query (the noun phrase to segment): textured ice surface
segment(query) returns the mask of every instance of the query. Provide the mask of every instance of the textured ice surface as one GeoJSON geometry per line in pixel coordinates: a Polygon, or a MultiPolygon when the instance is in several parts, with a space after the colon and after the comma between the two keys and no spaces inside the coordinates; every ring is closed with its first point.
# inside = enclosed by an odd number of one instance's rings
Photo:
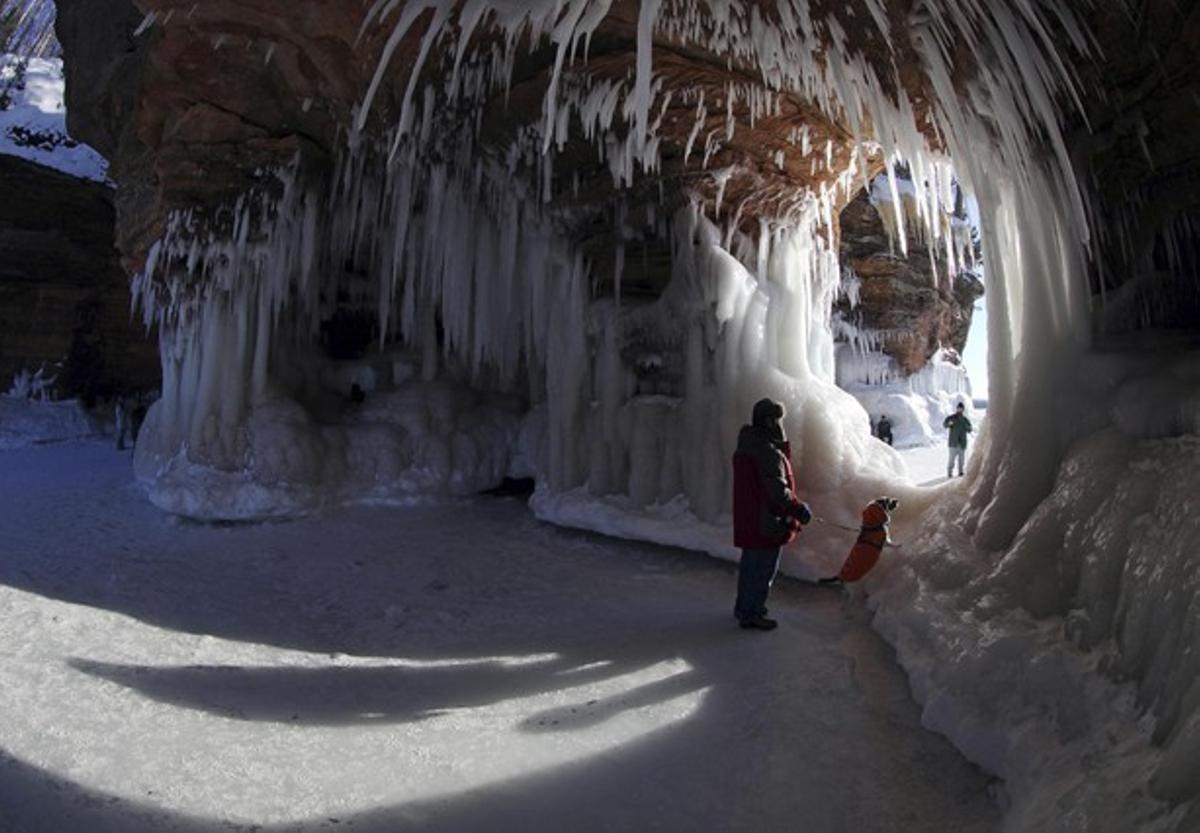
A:
{"type": "Polygon", "coordinates": [[[74,445],[0,454],[0,519],[6,532],[0,558],[0,679],[5,711],[0,727],[0,829],[24,833],[351,829],[372,831],[749,830],[991,831],[1000,824],[985,778],[939,737],[924,730],[892,654],[857,615],[844,615],[836,592],[781,582],[771,600],[782,627],[773,634],[745,633],[732,622],[733,570],[694,554],[608,540],[539,524],[516,500],[473,499],[399,508],[359,507],[285,524],[208,526],[174,521],[140,499],[125,456],[101,445],[74,445]]]}
{"type": "Polygon", "coordinates": [[[961,528],[961,495],[951,491],[906,543],[902,558],[886,560],[868,580],[877,627],[895,646],[925,709],[924,723],[945,733],[975,761],[1004,777],[1013,802],[1007,825],[1014,830],[1059,830],[1066,812],[1082,830],[1191,831],[1200,817],[1200,757],[1196,733],[1200,720],[1200,573],[1194,543],[1200,531],[1195,494],[1200,456],[1195,378],[1200,371],[1194,338],[1148,336],[1120,345],[1107,345],[1089,354],[1079,371],[1083,384],[1047,414],[1046,430],[1064,422],[1093,432],[1070,448],[1048,493],[1005,551],[980,549],[961,528]]]}
{"type": "Polygon", "coordinates": [[[556,494],[586,490],[610,507],[625,499],[641,511],[685,497],[690,514],[716,524],[727,500],[729,444],[752,401],[767,393],[787,402],[803,483],[850,517],[903,466],[865,441],[865,414],[832,388],[834,353],[828,310],[838,280],[832,211],[864,181],[867,157],[905,161],[912,173],[896,226],[906,222],[952,266],[963,254],[945,219],[957,181],[980,198],[989,271],[1000,289],[991,340],[997,390],[993,443],[980,445],[987,475],[970,510],[983,541],[1007,544],[1050,484],[1058,457],[1070,438],[1047,437],[1025,467],[1038,477],[1007,478],[1002,463],[1014,431],[1025,431],[1071,364],[1086,322],[1081,246],[1090,233],[1058,125],[1076,79],[1046,31],[1059,28],[1082,52],[1087,47],[1067,4],[1006,1],[980,6],[930,0],[919,13],[892,22],[873,4],[868,18],[886,40],[901,34],[918,56],[932,96],[918,108],[865,56],[850,51],[839,15],[788,2],[766,16],[735,3],[645,3],[640,7],[635,72],[624,83],[592,78],[578,58],[608,5],[554,0],[527,3],[373,2],[363,27],[382,26],[390,37],[358,114],[361,128],[402,39],[421,37],[390,149],[356,136],[340,156],[334,183],[314,183],[289,171],[264,172],[265,184],[237,200],[213,227],[196,211],[173,215],[136,285],[143,308],[160,325],[164,346],[163,446],[197,465],[235,474],[245,466],[241,434],[251,413],[268,400],[293,395],[275,366],[296,342],[311,339],[340,273],[345,262],[361,263],[368,278],[350,300],[378,314],[381,341],[391,337],[424,354],[423,378],[438,379],[439,362],[457,360],[473,377],[544,406],[543,451],[533,467],[556,494]],[[762,81],[729,86],[712,107],[725,109],[725,128],[707,134],[701,169],[742,120],[777,111],[781,91],[798,94],[851,128],[855,141],[847,160],[794,135],[825,173],[813,191],[797,190],[748,238],[733,211],[702,198],[659,223],[655,205],[642,206],[655,236],[672,240],[673,280],[653,312],[634,324],[672,339],[686,355],[686,377],[677,412],[679,431],[663,431],[663,408],[633,401],[628,371],[618,364],[626,318],[589,301],[595,277],[556,223],[555,152],[571,129],[581,128],[621,188],[658,169],[661,118],[676,95],[703,120],[709,106],[691,89],[667,89],[654,72],[654,40],[710,50],[758,70],[762,81]],[[490,158],[478,155],[471,129],[453,131],[463,144],[431,158],[423,150],[446,114],[485,107],[510,81],[517,56],[546,43],[557,56],[541,119],[490,158]],[[455,53],[455,68],[445,84],[419,85],[420,67],[440,36],[455,53]],[[978,57],[965,78],[946,44],[957,40],[978,57]],[[918,110],[940,135],[937,149],[929,147],[918,110]],[[498,37],[470,41],[479,26],[498,37]]]}

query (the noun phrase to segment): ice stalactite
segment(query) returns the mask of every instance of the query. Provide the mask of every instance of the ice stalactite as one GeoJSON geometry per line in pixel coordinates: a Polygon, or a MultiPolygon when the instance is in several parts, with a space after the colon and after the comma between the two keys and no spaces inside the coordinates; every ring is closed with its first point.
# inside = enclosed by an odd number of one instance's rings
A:
{"type": "Polygon", "coordinates": [[[580,360],[585,357],[582,261],[541,224],[533,204],[504,189],[492,195],[500,203],[481,203],[475,182],[464,183],[443,169],[394,168],[394,177],[362,177],[361,158],[350,156],[331,182],[303,182],[294,169],[266,178],[274,184],[215,217],[175,215],[135,286],[145,313],[162,331],[164,386],[162,399],[148,418],[146,441],[139,444],[139,470],[158,486],[151,496],[167,508],[201,516],[236,517],[303,511],[326,501],[427,490],[476,491],[513,471],[521,449],[519,418],[531,396],[554,392],[565,421],[553,424],[546,453],[555,480],[577,481],[582,463],[566,441],[580,398],[580,360]],[[393,401],[397,414],[375,407],[354,412],[343,426],[315,421],[309,412],[335,393],[319,384],[324,365],[314,349],[322,320],[346,305],[377,311],[381,334],[405,372],[392,372],[373,401],[393,401]],[[437,421],[405,414],[418,398],[405,390],[421,384],[448,404],[437,421]],[[361,455],[373,441],[392,457],[383,471],[361,455]],[[369,268],[389,277],[382,293],[360,278],[358,269],[369,268]],[[209,468],[222,483],[204,479],[189,495],[185,476],[196,476],[197,467],[209,468]],[[407,210],[418,201],[424,206],[418,216],[407,210]]]}
{"type": "Polygon", "coordinates": [[[7,24],[0,32],[5,35],[5,40],[0,42],[0,53],[13,53],[25,58],[51,58],[60,56],[61,50],[54,33],[55,16],[56,12],[53,0],[1,0],[0,5],[0,20],[7,24]]]}
{"type": "MultiPolygon", "coordinates": [[[[243,305],[271,310],[233,365],[263,368],[258,343],[272,341],[281,303],[308,320],[309,338],[319,317],[311,266],[295,260],[315,245],[328,249],[323,280],[353,261],[376,287],[368,304],[377,316],[381,344],[397,333],[401,342],[422,351],[425,379],[437,378],[438,354],[453,355],[478,379],[490,376],[502,390],[521,377],[531,403],[547,398],[563,411],[548,423],[552,437],[560,438],[589,408],[586,384],[567,379],[589,346],[548,344],[565,337],[557,318],[545,319],[546,309],[587,320],[589,267],[560,236],[553,209],[554,156],[573,129],[594,142],[619,189],[657,171],[662,136],[658,133],[672,94],[654,74],[654,43],[664,39],[728,55],[731,61],[758,69],[764,85],[743,90],[731,84],[715,106],[736,122],[734,99],[755,113],[774,112],[779,92],[801,95],[857,135],[850,161],[842,173],[827,170],[835,161],[828,142],[823,155],[828,178],[816,194],[799,192],[746,244],[734,209],[717,246],[727,251],[738,247],[757,254],[742,259],[763,290],[745,312],[747,320],[726,326],[785,334],[761,338],[740,355],[745,367],[758,363],[790,378],[833,380],[834,358],[828,318],[795,318],[830,291],[807,262],[832,237],[834,208],[859,180],[866,156],[904,160],[912,175],[903,190],[889,177],[900,241],[910,225],[923,229],[927,244],[943,248],[949,269],[964,257],[954,226],[946,224],[955,196],[948,161],[985,206],[985,250],[1001,313],[992,317],[992,382],[996,385],[989,440],[969,521],[989,542],[1009,541],[1040,492],[1043,494],[1067,436],[1046,439],[1029,460],[1014,465],[1005,462],[1013,432],[1026,430],[1083,340],[1082,248],[1088,229],[1073,172],[1063,152],[1056,100],[1070,99],[1075,81],[1045,28],[1052,22],[1084,44],[1071,14],[1060,4],[991,3],[987,10],[941,1],[926,3],[907,20],[908,32],[891,32],[887,17],[871,9],[870,21],[891,41],[903,33],[919,56],[932,98],[932,131],[917,122],[916,107],[869,59],[853,51],[837,16],[814,19],[805,3],[783,3],[771,14],[696,0],[643,3],[638,21],[638,51],[631,82],[593,77],[576,61],[608,5],[548,0],[518,8],[479,0],[460,7],[442,0],[375,3],[363,26],[383,25],[392,29],[355,125],[363,129],[399,42],[421,23],[423,30],[391,139],[390,168],[367,162],[357,133],[336,177],[331,206],[303,218],[281,205],[282,226],[265,233],[268,266],[256,263],[256,243],[220,254],[227,271],[266,269],[271,274],[301,273],[282,293],[277,277],[238,279],[238,301],[221,301],[221,289],[198,296],[221,316],[192,314],[188,336],[167,334],[166,351],[179,350],[179,377],[201,406],[170,414],[177,441],[186,436],[192,454],[226,463],[237,457],[237,443],[211,440],[265,393],[254,386],[219,408],[206,406],[213,382],[190,364],[222,327],[206,318],[254,315],[232,310],[243,305]],[[556,47],[540,121],[519,133],[498,174],[469,129],[441,162],[430,162],[418,151],[438,127],[436,100],[483,108],[496,89],[507,89],[516,51],[544,40],[556,47]],[[962,37],[982,58],[964,75],[943,45],[962,37]],[[424,65],[453,59],[446,84],[422,83],[424,65]],[[519,240],[500,218],[538,218],[519,240]],[[477,31],[503,36],[477,55],[470,40],[477,31]],[[553,254],[529,273],[529,252],[539,246],[553,254]],[[537,184],[522,184],[523,170],[537,170],[537,184]]],[[[549,481],[562,487],[582,481],[587,467],[553,442],[549,481]]],[[[809,135],[803,129],[790,138],[811,154],[809,135]]],[[[316,206],[327,198],[315,191],[295,197],[316,206]]],[[[159,252],[179,260],[169,233],[159,252]]],[[[703,167],[712,153],[716,130],[707,136],[703,167]]],[[[697,124],[708,112],[697,94],[697,124]]]]}

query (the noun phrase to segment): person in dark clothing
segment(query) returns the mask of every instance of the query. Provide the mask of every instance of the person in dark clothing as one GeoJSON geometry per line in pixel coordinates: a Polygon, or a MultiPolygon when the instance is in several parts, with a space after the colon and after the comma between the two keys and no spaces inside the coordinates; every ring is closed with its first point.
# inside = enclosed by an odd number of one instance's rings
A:
{"type": "Polygon", "coordinates": [[[122,395],[117,397],[114,406],[114,415],[116,442],[116,450],[121,451],[125,450],[125,440],[130,431],[130,411],[132,407],[132,401],[130,397],[122,395]]]}
{"type": "Polygon", "coordinates": [[[743,550],[739,562],[738,585],[734,614],[742,628],[764,630],[774,629],[777,623],[767,617],[766,601],[779,564],[781,546],[794,539],[800,528],[812,519],[811,510],[795,495],[795,479],[790,456],[790,446],[785,437],[782,422],[784,410],[781,404],[770,399],[761,399],[753,408],[751,424],[740,429],[737,449],[733,457],[733,500],[734,544],[743,550]]]}
{"type": "Polygon", "coordinates": [[[947,470],[947,478],[952,477],[955,464],[957,460],[958,476],[963,476],[968,434],[974,431],[971,422],[965,415],[965,409],[964,404],[960,402],[957,407],[956,412],[944,420],[943,426],[950,430],[948,439],[949,451],[947,470]]]}
{"type": "Polygon", "coordinates": [[[877,437],[891,446],[894,441],[892,428],[892,424],[886,415],[881,415],[880,419],[877,426],[877,437]]]}

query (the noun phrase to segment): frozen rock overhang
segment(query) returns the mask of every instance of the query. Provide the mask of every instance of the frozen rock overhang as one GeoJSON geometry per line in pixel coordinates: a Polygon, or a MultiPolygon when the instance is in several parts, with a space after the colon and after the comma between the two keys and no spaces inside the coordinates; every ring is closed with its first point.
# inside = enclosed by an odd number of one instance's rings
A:
{"type": "MultiPolygon", "coordinates": [[[[128,105],[135,118],[128,156],[140,145],[154,152],[154,184],[162,199],[151,214],[126,218],[124,250],[138,264],[173,209],[223,203],[246,189],[253,166],[277,166],[300,146],[331,156],[340,154],[350,124],[384,141],[398,129],[421,140],[425,154],[454,158],[446,143],[468,139],[467,156],[490,155],[519,170],[531,191],[575,208],[574,232],[586,237],[586,218],[614,201],[665,204],[670,209],[697,195],[728,222],[741,207],[740,226],[755,233],[759,219],[784,217],[808,192],[819,195],[853,167],[857,176],[884,166],[874,144],[914,155],[948,134],[949,113],[936,111],[938,98],[970,96],[969,84],[996,88],[977,97],[978,109],[1026,108],[1012,114],[1016,137],[1057,114],[1045,111],[1053,89],[1054,64],[1043,61],[1051,89],[1023,98],[1011,55],[991,84],[977,73],[975,53],[1007,48],[1001,7],[976,21],[953,9],[946,16],[879,2],[808,9],[808,4],[670,3],[539,3],[491,8],[486,3],[377,5],[367,21],[359,9],[332,2],[309,2],[278,12],[264,3],[143,2],[132,42],[148,62],[128,105]],[[981,42],[978,50],[944,51],[953,43],[981,42]],[[858,145],[859,166],[850,164],[858,145]]],[[[1011,44],[1038,58],[1037,28],[1025,42],[1011,44]]],[[[63,2],[69,30],[77,3],[63,2]]],[[[136,57],[110,66],[110,78],[136,57]]],[[[146,172],[131,164],[127,180],[146,172]]]]}
{"type": "MultiPolygon", "coordinates": [[[[148,319],[163,323],[166,450],[185,449],[188,460],[239,472],[248,462],[247,418],[268,399],[296,394],[293,343],[310,343],[341,314],[361,320],[379,342],[422,351],[422,374],[436,378],[438,354],[462,368],[465,379],[551,408],[537,467],[557,492],[582,487],[662,502],[692,479],[678,470],[651,486],[636,481],[626,461],[637,430],[621,424],[634,397],[654,392],[680,403],[704,397],[722,403],[720,415],[693,413],[684,420],[716,426],[708,444],[717,458],[753,393],[770,390],[796,404],[796,433],[824,407],[804,408],[795,381],[833,382],[828,313],[836,275],[836,211],[874,175],[901,158],[912,168],[915,217],[896,212],[897,231],[914,220],[950,267],[965,254],[943,219],[955,196],[953,174],[984,201],[989,266],[1002,285],[1000,319],[1012,324],[995,333],[996,432],[1003,438],[1016,383],[1013,361],[1028,318],[1052,340],[1079,341],[1087,288],[1081,268],[1089,221],[1062,137],[1062,114],[1079,103],[1072,60],[1088,43],[1067,4],[1000,3],[969,10],[956,3],[773,4],[684,2],[376,3],[365,9],[314,0],[283,10],[262,2],[139,2],[135,14],[108,0],[127,48],[108,65],[111,110],[129,115],[119,124],[81,114],[116,160],[123,192],[119,239],[148,319]],[[594,417],[611,454],[572,448],[572,438],[594,417]],[[660,367],[670,379],[648,390],[639,369],[660,367]]],[[[851,450],[806,460],[808,477],[850,502],[878,486],[866,472],[895,470],[856,440],[860,411],[824,419],[848,424],[835,441],[851,450]]],[[[723,478],[710,493],[686,495],[701,518],[720,520],[723,478]]],[[[60,32],[78,29],[81,9],[60,3],[60,32]]],[[[983,522],[1009,536],[1022,508],[983,522]]],[[[301,466],[305,479],[326,477],[321,467],[301,466]]]]}

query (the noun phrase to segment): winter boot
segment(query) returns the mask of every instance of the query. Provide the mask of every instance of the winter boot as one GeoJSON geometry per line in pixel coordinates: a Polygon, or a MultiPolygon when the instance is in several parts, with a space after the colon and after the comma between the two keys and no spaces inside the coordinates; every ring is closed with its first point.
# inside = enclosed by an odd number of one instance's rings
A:
{"type": "Polygon", "coordinates": [[[778,623],[774,620],[763,616],[758,616],[753,618],[740,621],[739,626],[743,629],[752,629],[766,631],[772,630],[776,628],[778,623]]]}

